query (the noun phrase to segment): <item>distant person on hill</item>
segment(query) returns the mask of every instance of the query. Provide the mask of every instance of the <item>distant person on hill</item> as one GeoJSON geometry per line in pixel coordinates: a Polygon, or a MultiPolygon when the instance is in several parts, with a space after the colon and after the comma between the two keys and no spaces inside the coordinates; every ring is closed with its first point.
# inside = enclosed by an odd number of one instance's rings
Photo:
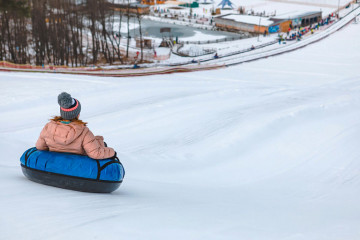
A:
{"type": "Polygon", "coordinates": [[[36,147],[38,150],[71,153],[90,156],[90,158],[97,159],[103,159],[115,157],[116,153],[113,148],[107,147],[102,136],[95,136],[86,125],[88,124],[79,119],[81,108],[80,102],[76,99],[72,98],[70,94],[64,92],[58,95],[58,103],[60,106],[60,116],[56,116],[53,118],[44,126],[36,143],[36,147]]]}
{"type": "Polygon", "coordinates": [[[140,68],[140,66],[136,63],[134,63],[133,68],[134,69],[140,68]]]}

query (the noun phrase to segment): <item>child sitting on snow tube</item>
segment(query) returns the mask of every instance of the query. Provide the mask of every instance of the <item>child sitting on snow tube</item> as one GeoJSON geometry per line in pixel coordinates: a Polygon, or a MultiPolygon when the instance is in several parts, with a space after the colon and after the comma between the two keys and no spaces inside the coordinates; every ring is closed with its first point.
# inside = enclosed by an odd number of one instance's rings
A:
{"type": "Polygon", "coordinates": [[[58,97],[58,103],[60,106],[60,116],[57,116],[50,120],[42,130],[36,144],[36,148],[39,150],[45,150],[57,152],[62,152],[86,155],[94,159],[105,159],[113,157],[116,157],[116,153],[113,148],[105,146],[104,139],[102,136],[95,136],[88,128],[86,123],[79,119],[81,108],[80,102],[76,99],[72,98],[70,94],[63,92],[58,97]]]}
{"type": "Polygon", "coordinates": [[[71,97],[70,94],[63,92],[58,97],[58,102],[60,106],[60,112],[61,116],[54,117],[50,122],[45,125],[36,144],[36,148],[31,148],[24,152],[20,159],[22,170],[25,176],[32,181],[52,186],[68,189],[87,192],[105,193],[109,193],[116,190],[121,184],[125,174],[123,166],[117,157],[114,149],[107,147],[101,136],[94,136],[84,122],[78,119],[81,109],[81,105],[79,101],[71,97]]]}

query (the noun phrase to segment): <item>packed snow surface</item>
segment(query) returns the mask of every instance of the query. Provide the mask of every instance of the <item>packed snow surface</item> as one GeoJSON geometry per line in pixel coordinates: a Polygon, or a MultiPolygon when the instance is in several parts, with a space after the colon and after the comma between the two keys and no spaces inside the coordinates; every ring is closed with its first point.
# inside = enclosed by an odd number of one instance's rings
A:
{"type": "Polygon", "coordinates": [[[360,151],[359,147],[360,125],[360,24],[351,24],[342,30],[323,40],[295,52],[232,67],[212,71],[132,78],[107,78],[51,74],[32,74],[0,72],[0,148],[2,156],[0,162],[0,239],[167,239],[199,239],[310,240],[360,239],[360,151]],[[42,128],[50,117],[58,114],[57,95],[66,90],[81,101],[82,107],[81,118],[89,123],[90,129],[96,134],[104,136],[107,143],[116,149],[126,169],[125,179],[121,187],[112,194],[93,194],[60,189],[31,182],[24,177],[19,167],[19,158],[26,149],[34,145],[42,128]]]}

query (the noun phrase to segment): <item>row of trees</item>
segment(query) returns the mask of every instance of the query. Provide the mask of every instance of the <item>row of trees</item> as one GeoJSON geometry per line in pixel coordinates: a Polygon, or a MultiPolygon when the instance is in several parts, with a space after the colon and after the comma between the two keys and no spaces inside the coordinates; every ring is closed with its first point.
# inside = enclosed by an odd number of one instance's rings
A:
{"type": "MultiPolygon", "coordinates": [[[[40,65],[46,64],[80,66],[84,66],[101,62],[111,63],[118,62],[128,62],[129,54],[130,35],[129,26],[130,18],[136,18],[139,24],[139,31],[140,41],[142,42],[141,19],[142,15],[138,7],[134,12],[134,7],[130,5],[130,1],[123,5],[117,5],[106,0],[0,0],[0,59],[22,64],[29,63],[40,65]],[[121,21],[126,22],[128,31],[127,32],[126,48],[120,48],[121,40],[124,39],[121,35],[121,21]],[[119,28],[113,30],[117,24],[119,28]]],[[[141,50],[140,61],[142,61],[143,54],[142,43],[141,50]]]]}

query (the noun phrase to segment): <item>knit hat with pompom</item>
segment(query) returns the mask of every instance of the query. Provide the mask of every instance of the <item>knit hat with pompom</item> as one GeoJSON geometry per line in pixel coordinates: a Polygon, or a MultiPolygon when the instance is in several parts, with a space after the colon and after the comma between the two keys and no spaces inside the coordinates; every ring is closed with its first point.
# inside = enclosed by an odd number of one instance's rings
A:
{"type": "Polygon", "coordinates": [[[62,92],[58,97],[58,103],[60,106],[60,113],[62,118],[67,120],[71,120],[76,118],[80,113],[81,109],[81,105],[79,101],[76,99],[71,97],[71,95],[65,92],[62,92]]]}

